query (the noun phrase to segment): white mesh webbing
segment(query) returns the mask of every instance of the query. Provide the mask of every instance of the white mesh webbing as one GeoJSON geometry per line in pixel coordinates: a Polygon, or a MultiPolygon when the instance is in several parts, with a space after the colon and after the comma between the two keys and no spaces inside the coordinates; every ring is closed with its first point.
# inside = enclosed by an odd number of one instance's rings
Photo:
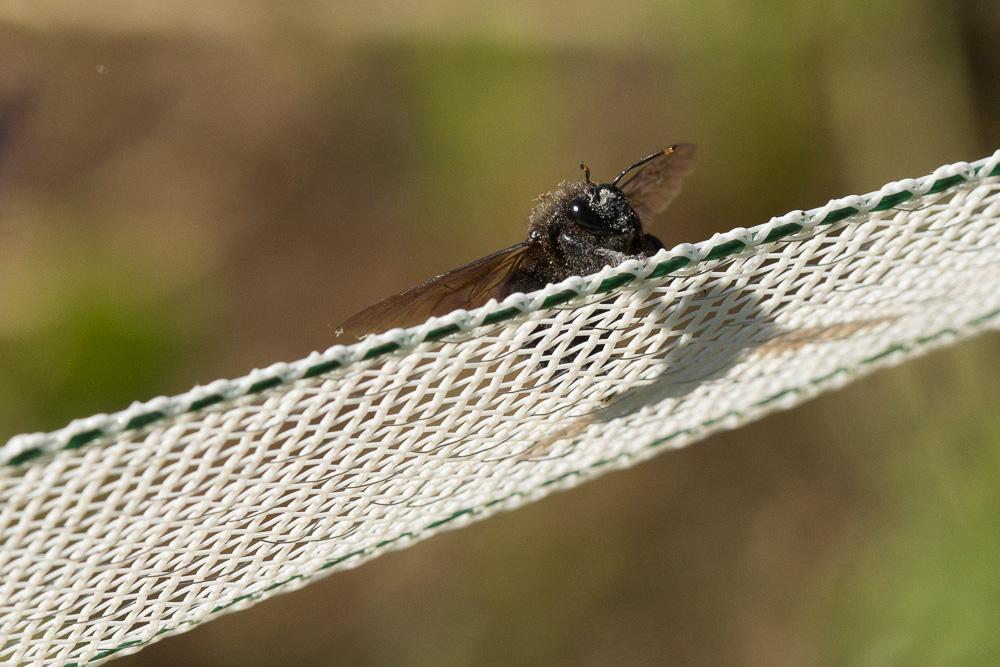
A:
{"type": "Polygon", "coordinates": [[[535,498],[799,402],[870,371],[999,324],[1000,302],[1000,151],[985,161],[944,166],[929,177],[890,184],[875,194],[838,200],[818,210],[791,213],[750,230],[742,229],[544,290],[324,353],[130,408],[121,414],[79,420],[59,432],[16,437],[2,448],[0,512],[0,663],[85,663],[122,653],[340,568],[352,567],[380,553],[535,498]]]}

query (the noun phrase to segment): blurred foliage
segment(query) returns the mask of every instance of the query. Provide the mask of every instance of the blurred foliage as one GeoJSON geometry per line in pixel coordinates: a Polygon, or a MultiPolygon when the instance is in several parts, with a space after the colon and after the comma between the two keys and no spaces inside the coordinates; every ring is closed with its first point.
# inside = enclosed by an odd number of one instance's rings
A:
{"type": "Polygon", "coordinates": [[[126,405],[140,391],[148,394],[155,391],[170,373],[178,337],[171,329],[172,321],[151,305],[131,302],[118,293],[118,284],[110,283],[105,285],[69,286],[52,319],[30,335],[0,342],[0,355],[4,360],[4,400],[0,401],[0,412],[4,423],[64,424],[70,419],[107,409],[108,405],[126,405]],[[8,414],[7,410],[24,410],[23,414],[8,414]]]}
{"type": "MultiPolygon", "coordinates": [[[[520,239],[533,197],[565,178],[575,178],[582,158],[602,177],[664,143],[690,140],[699,144],[699,170],[657,232],[669,244],[702,238],[963,159],[979,158],[1000,146],[1000,11],[993,2],[920,0],[738,3],[732,0],[602,3],[588,1],[479,3],[173,2],[45,3],[9,0],[0,6],[0,435],[56,428],[79,417],[326,348],[339,321],[375,299],[520,239]]],[[[693,664],[984,664],[1000,658],[992,621],[1000,613],[999,422],[990,407],[1000,401],[993,373],[1000,351],[995,337],[974,341],[850,386],[818,401],[475,526],[445,535],[161,642],[121,664],[693,664]]]]}

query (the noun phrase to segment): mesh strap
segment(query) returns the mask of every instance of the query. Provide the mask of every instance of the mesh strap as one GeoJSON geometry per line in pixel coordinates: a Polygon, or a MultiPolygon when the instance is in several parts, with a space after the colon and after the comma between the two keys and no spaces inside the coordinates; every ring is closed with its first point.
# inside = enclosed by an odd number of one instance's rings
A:
{"type": "Polygon", "coordinates": [[[999,324],[1000,305],[1000,150],[989,159],[943,167],[930,176],[888,184],[875,194],[837,200],[817,210],[794,212],[749,230],[740,229],[602,272],[365,340],[167,398],[134,405],[121,413],[80,420],[55,433],[18,436],[2,447],[0,507],[0,662],[87,663],[140,646],[323,575],[568,486],[792,405],[865,374],[999,324]]]}

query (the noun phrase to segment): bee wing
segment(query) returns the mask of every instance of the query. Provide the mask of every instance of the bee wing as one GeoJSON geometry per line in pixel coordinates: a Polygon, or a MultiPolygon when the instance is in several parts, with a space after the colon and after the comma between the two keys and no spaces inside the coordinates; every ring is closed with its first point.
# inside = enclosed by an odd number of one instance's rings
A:
{"type": "Polygon", "coordinates": [[[520,243],[479,259],[457,269],[450,271],[368,307],[350,318],[341,326],[338,335],[346,335],[349,343],[367,334],[383,332],[393,328],[419,325],[430,317],[443,315],[460,308],[469,309],[485,304],[490,298],[501,299],[509,295],[507,288],[511,277],[523,263],[530,248],[529,243],[520,243]]]}
{"type": "Polygon", "coordinates": [[[684,180],[694,169],[694,144],[677,144],[665,150],[657,157],[651,160],[628,176],[624,182],[618,186],[629,200],[630,204],[643,223],[649,223],[670,204],[680,191],[684,180]]]}

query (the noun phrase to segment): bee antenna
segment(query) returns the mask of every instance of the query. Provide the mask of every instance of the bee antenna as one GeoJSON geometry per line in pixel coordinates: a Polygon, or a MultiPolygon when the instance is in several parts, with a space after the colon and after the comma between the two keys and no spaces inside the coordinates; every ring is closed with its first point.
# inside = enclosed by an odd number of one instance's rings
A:
{"type": "Polygon", "coordinates": [[[586,183],[591,183],[590,169],[588,165],[587,165],[581,160],[580,165],[581,170],[583,170],[585,178],[586,183]]]}
{"type": "Polygon", "coordinates": [[[677,146],[670,146],[645,157],[623,170],[612,182],[612,186],[616,186],[620,180],[630,172],[639,167],[662,155],[668,155],[674,152],[677,146]]]}

